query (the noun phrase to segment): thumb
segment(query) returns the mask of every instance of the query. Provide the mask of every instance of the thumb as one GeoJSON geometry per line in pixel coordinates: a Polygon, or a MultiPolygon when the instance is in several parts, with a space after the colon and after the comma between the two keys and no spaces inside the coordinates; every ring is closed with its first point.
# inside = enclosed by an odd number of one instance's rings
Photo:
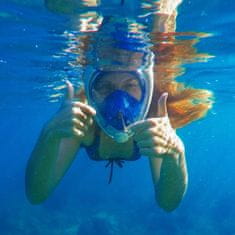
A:
{"type": "Polygon", "coordinates": [[[76,91],[75,92],[74,97],[78,99],[80,102],[85,103],[86,103],[86,98],[85,91],[83,87],[81,87],[76,91]]]}
{"type": "Polygon", "coordinates": [[[164,92],[160,97],[158,101],[157,112],[157,117],[163,117],[168,116],[167,108],[166,101],[167,103],[168,93],[166,92],[164,92]]]}
{"type": "Polygon", "coordinates": [[[67,79],[66,83],[66,87],[67,89],[66,93],[65,100],[72,100],[74,97],[74,89],[73,84],[69,81],[67,79]]]}

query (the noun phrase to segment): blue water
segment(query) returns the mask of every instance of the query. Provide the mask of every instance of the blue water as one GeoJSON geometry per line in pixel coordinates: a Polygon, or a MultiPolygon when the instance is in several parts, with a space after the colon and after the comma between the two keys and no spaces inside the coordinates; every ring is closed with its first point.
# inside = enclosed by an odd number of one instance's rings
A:
{"type": "Polygon", "coordinates": [[[215,56],[206,62],[192,63],[185,64],[186,72],[180,79],[193,86],[212,90],[215,95],[215,104],[206,117],[180,130],[179,134],[185,142],[189,176],[189,184],[187,193],[180,206],[173,212],[167,213],[158,208],[154,200],[154,193],[147,159],[144,158],[136,162],[126,163],[123,169],[115,171],[112,185],[107,185],[108,171],[104,169],[104,163],[99,163],[89,160],[84,152],[80,152],[78,157],[61,183],[48,200],[43,205],[33,206],[27,201],[24,190],[24,177],[26,164],[43,124],[54,114],[59,107],[63,90],[61,86],[66,78],[73,80],[79,72],[71,69],[69,63],[74,59],[74,55],[65,52],[69,42],[64,32],[74,30],[71,26],[71,18],[67,15],[61,15],[50,12],[44,7],[42,1],[8,1],[0,0],[0,128],[1,132],[0,139],[0,234],[6,235],[31,234],[48,235],[67,234],[71,235],[96,234],[120,234],[151,235],[173,234],[200,235],[235,234],[235,179],[234,140],[235,128],[234,124],[235,112],[234,108],[235,96],[235,49],[234,32],[235,6],[232,0],[222,1],[223,0],[205,1],[199,0],[191,1],[185,0],[179,10],[177,30],[183,32],[202,32],[211,33],[212,37],[202,38],[197,45],[199,51],[215,56]]]}

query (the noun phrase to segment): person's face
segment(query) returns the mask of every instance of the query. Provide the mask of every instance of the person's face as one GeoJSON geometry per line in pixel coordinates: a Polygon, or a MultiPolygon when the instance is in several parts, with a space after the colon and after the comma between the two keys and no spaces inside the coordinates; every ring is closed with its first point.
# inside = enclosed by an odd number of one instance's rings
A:
{"type": "Polygon", "coordinates": [[[102,102],[106,97],[114,91],[117,90],[121,90],[126,92],[138,100],[140,100],[141,96],[141,89],[138,81],[134,75],[130,73],[126,72],[119,72],[121,73],[115,72],[111,72],[106,74],[95,83],[94,89],[95,95],[98,100],[102,102]]]}

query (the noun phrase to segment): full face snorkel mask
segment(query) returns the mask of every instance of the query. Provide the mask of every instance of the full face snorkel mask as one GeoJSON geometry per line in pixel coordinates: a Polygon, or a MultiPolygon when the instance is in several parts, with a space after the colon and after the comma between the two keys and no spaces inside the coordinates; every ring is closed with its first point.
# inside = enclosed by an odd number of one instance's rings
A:
{"type": "Polygon", "coordinates": [[[95,119],[104,132],[111,137],[117,142],[122,143],[127,141],[133,134],[130,128],[133,124],[145,118],[149,110],[153,92],[153,71],[152,66],[143,67],[134,71],[124,71],[104,70],[96,69],[90,66],[87,66],[84,76],[85,84],[85,90],[89,105],[96,109],[96,114],[95,119]]]}

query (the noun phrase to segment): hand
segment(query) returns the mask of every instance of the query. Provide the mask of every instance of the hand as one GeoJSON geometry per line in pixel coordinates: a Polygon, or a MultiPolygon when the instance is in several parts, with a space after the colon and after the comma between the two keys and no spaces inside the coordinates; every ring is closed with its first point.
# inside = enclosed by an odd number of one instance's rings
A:
{"type": "Polygon", "coordinates": [[[91,106],[87,105],[81,101],[85,101],[85,97],[78,93],[75,94],[74,88],[72,84],[68,81],[66,82],[67,88],[67,93],[64,101],[61,106],[61,107],[54,117],[49,123],[49,129],[61,137],[71,137],[75,136],[76,137],[81,138],[85,137],[87,133],[89,128],[93,123],[93,116],[97,113],[91,106]],[[81,99],[78,101],[76,100],[81,99]]]}
{"type": "Polygon", "coordinates": [[[156,157],[163,158],[167,156],[174,158],[178,158],[179,155],[184,153],[184,146],[181,140],[177,135],[175,131],[171,126],[170,121],[168,116],[166,103],[168,95],[167,93],[163,93],[158,101],[157,116],[156,118],[151,118],[138,122],[131,127],[131,129],[134,133],[134,141],[136,141],[139,148],[140,154],[151,157],[156,157]]]}

